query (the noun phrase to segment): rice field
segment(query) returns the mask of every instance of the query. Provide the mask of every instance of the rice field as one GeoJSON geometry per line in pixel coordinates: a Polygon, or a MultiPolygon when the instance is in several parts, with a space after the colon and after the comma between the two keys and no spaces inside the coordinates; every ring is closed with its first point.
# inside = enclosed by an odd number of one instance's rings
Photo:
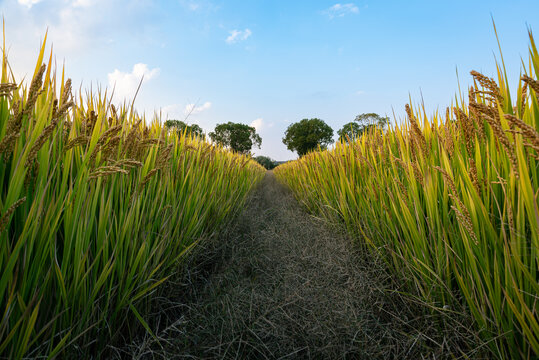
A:
{"type": "Polygon", "coordinates": [[[295,161],[276,167],[275,173],[279,180],[291,188],[298,199],[311,211],[332,220],[344,223],[349,232],[355,235],[359,244],[382,256],[393,273],[398,274],[407,285],[408,291],[435,312],[443,312],[449,316],[463,308],[473,321],[475,328],[494,358],[530,359],[539,357],[539,319],[537,305],[539,290],[538,262],[539,246],[539,74],[539,54],[530,31],[529,38],[529,55],[515,95],[510,94],[504,62],[497,64],[497,80],[472,70],[473,84],[465,100],[462,96],[443,114],[426,115],[425,108],[406,106],[407,121],[384,130],[376,129],[355,141],[340,143],[331,151],[313,152],[295,161]]]}
{"type": "Polygon", "coordinates": [[[230,152],[185,133],[168,132],[157,117],[150,121],[137,113],[129,102],[115,108],[107,91],[72,95],[71,83],[62,70],[52,65],[52,51],[47,60],[44,41],[37,59],[34,73],[28,84],[14,78],[7,59],[4,39],[0,93],[0,208],[0,358],[55,357],[71,357],[80,354],[99,356],[107,344],[121,338],[125,339],[142,327],[152,333],[143,317],[152,297],[158,295],[159,287],[176,270],[187,252],[203,237],[215,233],[241,208],[251,188],[260,181],[265,170],[248,157],[230,152]]]}

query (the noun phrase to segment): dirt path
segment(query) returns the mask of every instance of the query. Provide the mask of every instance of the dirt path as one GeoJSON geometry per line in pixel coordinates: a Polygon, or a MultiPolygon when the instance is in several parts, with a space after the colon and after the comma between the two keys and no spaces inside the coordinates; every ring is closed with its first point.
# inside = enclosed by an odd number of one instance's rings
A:
{"type": "Polygon", "coordinates": [[[317,359],[364,358],[421,358],[420,354],[431,358],[439,354],[424,352],[434,343],[424,334],[429,325],[394,292],[387,292],[390,282],[378,265],[353,249],[350,239],[306,213],[287,189],[277,183],[272,172],[268,173],[237,220],[227,233],[199,250],[181,283],[171,286],[171,298],[163,299],[159,306],[159,322],[153,322],[160,344],[148,337],[131,349],[131,356],[138,358],[195,358],[242,359],[313,358],[317,359]]]}

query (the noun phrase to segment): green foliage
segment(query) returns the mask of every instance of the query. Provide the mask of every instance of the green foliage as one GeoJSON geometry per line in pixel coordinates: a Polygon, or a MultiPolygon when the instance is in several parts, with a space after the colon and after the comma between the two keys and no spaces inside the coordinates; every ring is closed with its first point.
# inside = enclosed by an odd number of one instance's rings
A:
{"type": "Polygon", "coordinates": [[[385,131],[376,129],[355,140],[353,144],[341,143],[331,152],[316,152],[276,168],[276,176],[291,187],[299,200],[313,211],[344,222],[348,230],[377,254],[383,255],[392,270],[407,279],[408,291],[413,292],[432,309],[449,314],[454,311],[467,313],[478,334],[492,353],[490,357],[506,359],[537,359],[539,355],[539,314],[537,305],[539,289],[539,127],[539,54],[530,32],[530,59],[517,88],[516,98],[510,95],[505,66],[497,64],[498,81],[472,71],[474,85],[469,91],[467,104],[459,102],[442,118],[438,113],[429,119],[423,110],[418,112],[407,106],[408,122],[385,131]]]}
{"type": "Polygon", "coordinates": [[[336,132],[339,136],[339,141],[344,142],[348,141],[349,138],[352,142],[355,138],[360,137],[360,133],[362,133],[363,129],[358,123],[354,122],[350,122],[346,124],[341,128],[341,129],[336,132]]]}
{"type": "Polygon", "coordinates": [[[285,137],[282,140],[289,150],[297,152],[299,156],[303,156],[309,152],[315,150],[319,147],[322,149],[326,149],[329,144],[333,143],[333,129],[322,120],[316,118],[311,119],[303,119],[296,123],[289,125],[285,133],[285,137]]]}
{"type": "Polygon", "coordinates": [[[126,104],[117,110],[101,92],[72,100],[71,82],[52,66],[52,53],[47,66],[43,65],[45,46],[43,42],[31,84],[27,86],[14,79],[8,65],[4,45],[0,91],[0,291],[0,359],[43,358],[75,358],[65,346],[91,358],[107,358],[102,353],[110,342],[119,339],[127,341],[141,326],[148,327],[140,315],[148,312],[152,296],[158,296],[159,287],[178,267],[178,263],[206,232],[216,232],[231,214],[241,208],[249,191],[263,176],[263,168],[244,155],[234,154],[193,137],[171,135],[155,118],[150,125],[126,104]]]}
{"type": "Polygon", "coordinates": [[[203,129],[199,125],[195,124],[189,125],[183,121],[177,120],[168,120],[164,122],[167,129],[177,129],[178,134],[187,133],[205,140],[205,135],[203,129]]]}
{"type": "Polygon", "coordinates": [[[261,165],[268,170],[270,170],[276,167],[277,165],[277,163],[272,159],[266,156],[258,156],[253,159],[256,161],[261,165]]]}
{"type": "Polygon", "coordinates": [[[256,132],[255,128],[244,124],[229,122],[224,124],[218,124],[213,132],[209,133],[210,138],[216,143],[228,148],[236,152],[244,154],[249,154],[253,146],[260,148],[262,140],[260,136],[256,132]]]}
{"type": "Polygon", "coordinates": [[[339,130],[337,132],[339,136],[339,141],[348,141],[347,138],[352,140],[360,137],[368,131],[377,127],[383,128],[389,124],[389,117],[382,117],[375,113],[365,113],[363,114],[357,115],[354,121],[346,124],[339,130]]]}

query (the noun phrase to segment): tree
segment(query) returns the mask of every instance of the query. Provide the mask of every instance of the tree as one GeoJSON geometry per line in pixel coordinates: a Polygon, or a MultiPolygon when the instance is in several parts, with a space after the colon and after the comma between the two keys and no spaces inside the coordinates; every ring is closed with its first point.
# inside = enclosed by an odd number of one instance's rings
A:
{"type": "Polygon", "coordinates": [[[358,123],[354,122],[350,122],[346,124],[341,128],[341,129],[336,132],[339,136],[339,141],[345,142],[349,139],[351,140],[355,138],[361,136],[358,134],[361,134],[363,129],[362,128],[358,123]]]}
{"type": "Polygon", "coordinates": [[[347,141],[347,137],[352,140],[360,137],[369,130],[378,127],[383,128],[389,124],[389,117],[382,117],[375,113],[365,113],[363,114],[357,115],[353,122],[348,123],[344,125],[341,129],[337,131],[340,141],[347,141]]]}
{"type": "Polygon", "coordinates": [[[326,149],[329,144],[333,143],[333,129],[322,120],[316,118],[311,119],[303,119],[296,123],[289,125],[285,133],[285,136],[282,140],[289,150],[297,152],[300,157],[311,151],[316,149],[320,146],[322,149],[326,149]]]}
{"type": "Polygon", "coordinates": [[[234,151],[241,153],[248,154],[253,146],[256,145],[259,149],[262,141],[260,136],[256,132],[255,128],[244,124],[230,122],[223,124],[218,124],[213,132],[209,133],[210,138],[216,143],[229,148],[234,151]]]}
{"type": "Polygon", "coordinates": [[[270,170],[276,167],[277,165],[277,163],[272,159],[266,156],[258,156],[253,159],[256,161],[261,165],[265,167],[268,170],[270,170]]]}
{"type": "Polygon", "coordinates": [[[177,129],[178,133],[182,133],[185,131],[186,133],[190,133],[200,138],[205,139],[205,135],[202,128],[196,124],[189,125],[182,121],[176,120],[168,120],[165,122],[165,126],[169,129],[177,129]]]}

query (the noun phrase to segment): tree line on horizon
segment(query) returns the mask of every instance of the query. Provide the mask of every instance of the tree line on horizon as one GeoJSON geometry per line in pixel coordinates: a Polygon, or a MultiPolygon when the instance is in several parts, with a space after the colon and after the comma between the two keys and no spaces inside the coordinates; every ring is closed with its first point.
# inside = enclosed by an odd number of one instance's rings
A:
{"type": "MultiPolygon", "coordinates": [[[[310,152],[318,149],[325,150],[333,141],[334,130],[326,122],[318,118],[306,118],[288,126],[282,141],[290,151],[296,152],[300,157],[310,152]]],[[[208,134],[212,141],[235,152],[249,155],[253,146],[261,147],[262,139],[254,127],[245,124],[230,122],[216,125],[215,130],[208,134]]],[[[375,113],[364,113],[356,116],[354,120],[344,125],[337,133],[341,142],[353,141],[374,128],[379,127],[383,128],[389,124],[389,118],[381,116],[375,113]]],[[[205,139],[206,135],[201,127],[195,123],[190,125],[183,121],[177,120],[167,120],[164,125],[169,129],[182,133],[186,132],[201,138],[205,139]]],[[[267,169],[271,169],[277,166],[277,162],[266,156],[258,156],[253,158],[267,169]]]]}

